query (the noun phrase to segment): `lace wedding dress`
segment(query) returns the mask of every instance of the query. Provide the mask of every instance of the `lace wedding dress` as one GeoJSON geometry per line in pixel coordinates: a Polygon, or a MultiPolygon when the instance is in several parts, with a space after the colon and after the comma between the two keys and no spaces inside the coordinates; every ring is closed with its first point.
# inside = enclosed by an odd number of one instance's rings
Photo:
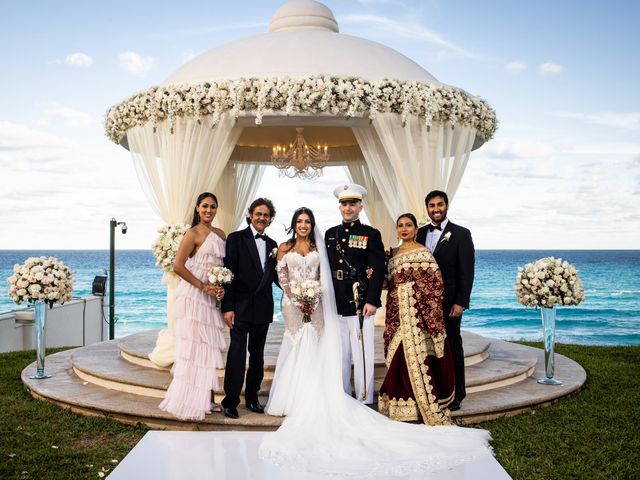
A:
{"type": "Polygon", "coordinates": [[[290,291],[291,286],[306,280],[320,280],[320,261],[318,252],[313,251],[304,256],[294,251],[286,253],[276,266],[279,282],[283,290],[281,308],[285,325],[285,329],[270,393],[269,399],[265,408],[265,412],[270,415],[281,416],[289,414],[299,400],[299,394],[305,387],[306,377],[316,369],[313,365],[317,352],[319,337],[323,328],[323,320],[322,307],[318,306],[311,317],[311,322],[303,322],[303,315],[299,308],[292,301],[290,291]]]}
{"type": "MultiPolygon", "coordinates": [[[[283,300],[283,314],[285,321],[284,347],[279,356],[267,411],[272,414],[287,415],[282,425],[276,432],[266,434],[260,448],[260,457],[286,468],[305,471],[327,476],[383,477],[408,475],[413,472],[427,473],[450,468],[491,452],[489,445],[490,435],[486,430],[453,426],[428,426],[393,421],[345,394],[342,386],[340,326],[341,317],[337,314],[327,253],[323,243],[318,242],[318,252],[303,257],[289,252],[279,263],[287,283],[299,278],[320,278],[323,292],[321,302],[310,323],[301,324],[302,314],[288,299],[283,300]]],[[[315,237],[324,238],[316,226],[315,237]]]]}

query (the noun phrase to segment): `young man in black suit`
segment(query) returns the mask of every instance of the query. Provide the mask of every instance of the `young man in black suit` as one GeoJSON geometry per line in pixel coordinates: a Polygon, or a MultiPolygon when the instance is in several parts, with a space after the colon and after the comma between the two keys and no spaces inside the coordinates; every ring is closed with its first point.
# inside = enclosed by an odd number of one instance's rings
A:
{"type": "Polygon", "coordinates": [[[250,204],[247,220],[249,225],[246,229],[234,232],[229,235],[226,242],[226,256],[223,263],[235,274],[232,283],[225,287],[225,295],[222,302],[223,319],[230,329],[230,344],[227,357],[224,381],[225,397],[222,402],[224,414],[230,418],[239,418],[237,409],[245,376],[245,367],[248,342],[249,364],[246,377],[245,398],[247,408],[256,413],[264,413],[263,406],[259,403],[258,394],[264,374],[264,348],[269,325],[273,321],[274,305],[272,293],[272,283],[277,283],[275,272],[277,243],[263,233],[273,220],[276,212],[272,202],[265,198],[258,198],[250,204]]]}
{"type": "Polygon", "coordinates": [[[417,241],[431,250],[440,268],[443,277],[444,285],[443,311],[445,322],[445,327],[452,351],[456,378],[456,389],[454,402],[449,405],[449,410],[458,410],[462,401],[466,395],[465,386],[464,354],[460,329],[463,310],[468,309],[474,276],[475,252],[470,231],[449,221],[447,215],[449,201],[447,193],[436,190],[429,193],[425,199],[426,211],[432,223],[420,228],[417,235],[417,241]]]}

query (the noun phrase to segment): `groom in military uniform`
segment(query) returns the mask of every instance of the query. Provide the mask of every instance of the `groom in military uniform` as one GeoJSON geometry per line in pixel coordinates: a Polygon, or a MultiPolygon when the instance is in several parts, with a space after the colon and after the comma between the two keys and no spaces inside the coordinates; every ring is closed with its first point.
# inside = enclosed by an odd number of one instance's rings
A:
{"type": "Polygon", "coordinates": [[[351,184],[338,187],[333,191],[339,202],[339,209],[342,216],[342,223],[329,229],[325,234],[325,241],[331,267],[338,314],[344,318],[341,324],[343,385],[346,393],[351,394],[351,365],[353,360],[356,398],[367,404],[373,403],[374,383],[374,318],[377,308],[381,306],[380,298],[385,271],[385,254],[380,232],[374,228],[360,222],[359,215],[363,208],[362,202],[368,192],[359,185],[351,184]],[[354,300],[353,287],[354,282],[360,282],[361,286],[366,286],[361,306],[364,317],[363,329],[365,362],[363,365],[362,343],[359,336],[360,328],[354,300]],[[363,399],[363,392],[366,388],[366,395],[363,399]],[[363,377],[366,372],[366,381],[363,377]]]}

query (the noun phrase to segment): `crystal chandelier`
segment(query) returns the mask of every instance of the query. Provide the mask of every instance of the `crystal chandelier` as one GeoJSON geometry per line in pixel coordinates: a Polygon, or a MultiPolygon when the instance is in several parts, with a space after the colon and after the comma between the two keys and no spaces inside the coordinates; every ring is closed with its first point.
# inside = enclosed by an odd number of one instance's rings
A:
{"type": "Polygon", "coordinates": [[[314,179],[320,177],[323,169],[330,157],[327,146],[322,147],[319,145],[316,147],[308,145],[303,136],[303,128],[296,128],[297,135],[294,143],[289,145],[289,148],[278,145],[274,146],[271,158],[272,164],[279,169],[280,176],[285,176],[291,178],[314,179]]]}

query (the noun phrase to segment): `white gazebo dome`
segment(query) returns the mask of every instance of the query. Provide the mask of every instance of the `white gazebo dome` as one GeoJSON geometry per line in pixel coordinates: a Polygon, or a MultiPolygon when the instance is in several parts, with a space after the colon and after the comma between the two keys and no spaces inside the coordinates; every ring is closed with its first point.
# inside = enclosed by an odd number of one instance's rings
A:
{"type": "Polygon", "coordinates": [[[297,0],[284,5],[277,10],[269,25],[268,33],[243,39],[217,47],[197,57],[174,72],[162,85],[194,84],[212,80],[225,80],[251,77],[256,78],[283,77],[300,78],[309,76],[326,75],[345,77],[359,77],[368,81],[379,81],[385,79],[395,79],[440,84],[433,76],[412,60],[396,51],[376,42],[339,33],[338,25],[330,8],[312,0],[297,0]]]}
{"type": "MultiPolygon", "coordinates": [[[[215,192],[221,204],[215,220],[224,231],[231,232],[241,223],[251,200],[255,197],[266,168],[276,162],[287,170],[297,167],[278,158],[279,144],[291,153],[292,143],[303,130],[306,144],[328,147],[330,165],[343,165],[350,180],[367,188],[366,212],[370,221],[378,227],[387,246],[394,244],[396,216],[403,212],[424,213],[424,194],[435,189],[446,191],[452,201],[464,173],[471,152],[493,136],[497,122],[494,110],[483,100],[453,86],[442,84],[416,63],[391,48],[368,40],[342,34],[330,9],[314,0],[295,0],[280,7],[269,24],[268,33],[243,39],[210,50],[180,68],[163,83],[134,95],[110,109],[105,122],[106,134],[114,141],[130,149],[140,182],[151,204],[168,225],[162,244],[175,241],[175,234],[191,217],[198,192],[215,192]]],[[[171,306],[175,284],[168,282],[168,329],[161,332],[151,358],[157,365],[167,366],[174,360],[171,306]]],[[[294,175],[300,175],[313,166],[315,155],[300,154],[307,164],[294,175]]],[[[176,278],[170,271],[167,275],[173,283],[176,278]]]]}

